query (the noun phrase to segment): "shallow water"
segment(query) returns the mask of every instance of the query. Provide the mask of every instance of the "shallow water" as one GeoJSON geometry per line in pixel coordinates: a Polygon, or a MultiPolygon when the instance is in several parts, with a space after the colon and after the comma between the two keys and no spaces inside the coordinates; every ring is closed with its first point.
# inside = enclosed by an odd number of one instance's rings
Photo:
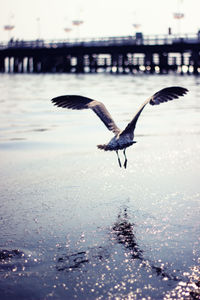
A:
{"type": "Polygon", "coordinates": [[[199,219],[199,203],[200,145],[199,141],[200,109],[200,78],[191,76],[159,75],[118,76],[105,74],[86,75],[60,74],[47,75],[1,74],[0,79],[0,120],[0,175],[1,179],[0,224],[1,231],[0,250],[0,299],[141,299],[163,299],[176,298],[190,295],[187,290],[177,295],[174,290],[188,282],[195,271],[198,278],[200,252],[199,219]],[[50,101],[53,97],[64,94],[78,94],[87,96],[104,102],[119,126],[123,129],[144,100],[159,89],[170,85],[179,85],[190,89],[188,95],[177,100],[154,107],[148,105],[139,119],[135,133],[136,144],[127,149],[128,166],[126,170],[119,168],[115,153],[99,151],[95,145],[107,142],[112,135],[92,111],[69,111],[54,107],[50,101]]]}

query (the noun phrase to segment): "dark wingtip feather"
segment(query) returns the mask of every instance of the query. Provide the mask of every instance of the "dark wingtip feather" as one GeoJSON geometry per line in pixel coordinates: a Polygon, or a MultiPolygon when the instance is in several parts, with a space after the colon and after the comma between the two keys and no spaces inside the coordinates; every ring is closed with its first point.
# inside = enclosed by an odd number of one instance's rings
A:
{"type": "Polygon", "coordinates": [[[57,103],[56,99],[57,97],[53,98],[50,100],[54,103],[52,104],[55,104],[57,103]]]}
{"type": "Polygon", "coordinates": [[[52,99],[51,100],[54,105],[60,107],[64,108],[75,109],[79,110],[80,109],[86,109],[88,108],[88,104],[93,101],[92,99],[81,96],[75,95],[62,95],[64,96],[59,96],[52,99]]]}
{"type": "Polygon", "coordinates": [[[181,96],[187,93],[188,91],[188,89],[178,86],[174,86],[166,88],[165,88],[158,92],[159,93],[173,95],[171,96],[175,95],[174,96],[176,95],[181,96]]]}
{"type": "Polygon", "coordinates": [[[64,97],[60,96],[59,97],[55,97],[51,99],[51,102],[56,106],[60,106],[61,103],[63,99],[62,98],[64,97]]]}
{"type": "Polygon", "coordinates": [[[171,101],[171,100],[179,98],[180,96],[184,96],[188,91],[188,89],[182,87],[176,86],[171,86],[173,87],[168,87],[161,90],[156,93],[151,97],[150,104],[153,105],[157,105],[163,102],[171,101]]]}

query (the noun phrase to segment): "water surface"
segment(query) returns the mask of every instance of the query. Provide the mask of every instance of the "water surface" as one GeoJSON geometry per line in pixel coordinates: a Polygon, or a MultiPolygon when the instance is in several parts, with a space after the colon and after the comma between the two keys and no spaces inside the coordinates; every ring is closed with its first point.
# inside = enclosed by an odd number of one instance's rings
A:
{"type": "Polygon", "coordinates": [[[116,76],[107,74],[84,75],[64,74],[37,75],[17,74],[1,74],[0,79],[0,120],[0,175],[1,179],[0,224],[1,231],[0,248],[0,291],[1,299],[133,299],[174,299],[193,295],[185,289],[189,282],[196,282],[199,275],[200,242],[199,235],[199,202],[200,146],[199,142],[200,78],[191,76],[159,75],[116,76]],[[66,94],[78,94],[93,98],[104,102],[120,128],[124,128],[144,100],[159,89],[172,85],[180,85],[191,90],[188,95],[177,100],[154,107],[148,105],[139,119],[135,133],[137,143],[127,150],[128,166],[126,170],[118,168],[116,153],[99,151],[95,145],[107,142],[112,135],[92,111],[70,111],[54,107],[49,100],[56,96],[66,94]]]}

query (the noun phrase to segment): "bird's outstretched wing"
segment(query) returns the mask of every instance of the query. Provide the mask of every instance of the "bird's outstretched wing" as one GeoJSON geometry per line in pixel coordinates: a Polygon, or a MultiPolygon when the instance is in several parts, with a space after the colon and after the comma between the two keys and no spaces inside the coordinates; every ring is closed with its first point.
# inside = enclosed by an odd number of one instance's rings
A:
{"type": "Polygon", "coordinates": [[[120,132],[120,130],[115,123],[106,108],[104,104],[100,102],[86,97],[74,95],[66,95],[62,96],[56,97],[51,100],[56,106],[65,108],[78,110],[87,109],[92,109],[98,116],[109,130],[113,131],[116,134],[120,132]]]}
{"type": "Polygon", "coordinates": [[[158,105],[163,102],[166,102],[175,99],[180,97],[178,96],[184,96],[188,91],[186,88],[175,86],[171,87],[169,87],[162,89],[146,100],[139,109],[138,111],[132,120],[127,126],[121,133],[120,135],[131,133],[133,133],[138,119],[140,115],[144,108],[148,103],[152,105],[158,105]]]}

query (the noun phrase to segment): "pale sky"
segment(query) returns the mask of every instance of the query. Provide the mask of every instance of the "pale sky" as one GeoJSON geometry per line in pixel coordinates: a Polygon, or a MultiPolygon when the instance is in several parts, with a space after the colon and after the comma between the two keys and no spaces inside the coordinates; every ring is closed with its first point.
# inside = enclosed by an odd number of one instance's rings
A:
{"type": "Polygon", "coordinates": [[[178,32],[185,33],[196,33],[200,28],[200,19],[199,15],[200,7],[200,0],[104,0],[11,0],[0,0],[0,41],[7,41],[9,37],[9,32],[4,30],[4,25],[15,25],[15,27],[10,33],[10,37],[17,39],[32,40],[39,37],[45,39],[61,39],[83,37],[121,36],[134,34],[135,30],[133,24],[141,24],[137,31],[141,31],[145,34],[166,34],[170,26],[174,34],[178,32]],[[173,13],[180,12],[184,14],[184,18],[178,21],[173,18],[173,13]],[[78,27],[72,25],[72,20],[83,20],[83,24],[78,27]],[[64,28],[72,28],[70,33],[65,33],[64,28]]]}

